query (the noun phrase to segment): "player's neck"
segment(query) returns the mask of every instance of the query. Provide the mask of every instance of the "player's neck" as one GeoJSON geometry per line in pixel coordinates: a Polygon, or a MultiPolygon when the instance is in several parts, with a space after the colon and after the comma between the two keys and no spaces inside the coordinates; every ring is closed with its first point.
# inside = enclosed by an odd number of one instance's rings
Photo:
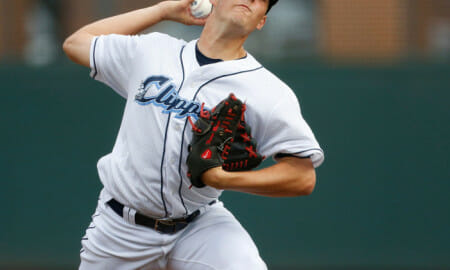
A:
{"type": "Polygon", "coordinates": [[[210,58],[219,59],[226,60],[224,61],[239,59],[245,57],[247,53],[243,47],[244,44],[248,36],[241,36],[231,35],[224,28],[216,27],[207,24],[202,32],[202,33],[198,42],[198,47],[201,52],[206,56],[210,58]]]}

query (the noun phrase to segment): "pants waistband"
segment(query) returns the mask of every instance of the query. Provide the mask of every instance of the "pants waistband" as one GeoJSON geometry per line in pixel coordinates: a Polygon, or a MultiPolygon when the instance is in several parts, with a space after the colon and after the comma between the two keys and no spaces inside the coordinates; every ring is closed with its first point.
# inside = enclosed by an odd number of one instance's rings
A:
{"type": "MultiPolygon", "coordinates": [[[[198,216],[201,214],[201,210],[199,209],[186,216],[181,218],[171,219],[155,219],[141,214],[137,212],[133,209],[127,207],[122,204],[114,199],[110,199],[107,203],[113,211],[123,218],[132,222],[139,225],[151,228],[159,232],[168,234],[172,234],[177,232],[183,229],[198,216]]],[[[214,200],[207,204],[211,205],[215,204],[218,200],[214,200]]]]}

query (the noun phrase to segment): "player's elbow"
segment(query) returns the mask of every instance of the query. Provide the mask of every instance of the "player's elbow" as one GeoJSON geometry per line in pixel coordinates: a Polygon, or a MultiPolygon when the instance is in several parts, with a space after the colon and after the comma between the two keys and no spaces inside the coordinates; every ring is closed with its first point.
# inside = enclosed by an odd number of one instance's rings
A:
{"type": "Polygon", "coordinates": [[[75,39],[72,34],[71,36],[67,37],[63,43],[63,47],[62,45],[63,50],[69,58],[73,50],[75,41],[75,39]]]}
{"type": "Polygon", "coordinates": [[[63,50],[68,57],[72,60],[74,59],[78,52],[80,48],[80,42],[79,40],[80,38],[77,33],[75,33],[68,37],[67,37],[63,43],[63,47],[62,45],[63,50]]]}
{"type": "Polygon", "coordinates": [[[312,194],[315,188],[316,182],[316,176],[315,171],[314,169],[310,169],[298,176],[296,180],[297,186],[296,184],[295,195],[298,196],[306,196],[312,194]]]}
{"type": "Polygon", "coordinates": [[[64,41],[62,46],[63,50],[69,59],[76,63],[89,67],[89,58],[90,44],[93,36],[87,33],[82,32],[78,31],[80,32],[76,32],[70,36],[64,41]]]}

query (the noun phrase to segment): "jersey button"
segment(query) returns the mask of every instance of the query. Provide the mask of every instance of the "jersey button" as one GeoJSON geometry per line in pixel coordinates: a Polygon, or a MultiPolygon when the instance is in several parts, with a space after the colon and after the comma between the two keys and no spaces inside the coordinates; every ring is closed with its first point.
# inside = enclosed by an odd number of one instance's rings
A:
{"type": "Polygon", "coordinates": [[[174,126],[175,131],[176,130],[177,131],[181,131],[181,125],[177,124],[174,126]]]}

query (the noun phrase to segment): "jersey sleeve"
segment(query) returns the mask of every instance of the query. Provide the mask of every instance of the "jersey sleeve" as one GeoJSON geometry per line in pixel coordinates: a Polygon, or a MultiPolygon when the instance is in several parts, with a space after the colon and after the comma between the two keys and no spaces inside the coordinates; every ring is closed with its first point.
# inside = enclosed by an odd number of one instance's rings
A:
{"type": "Polygon", "coordinates": [[[164,50],[177,45],[182,41],[165,34],[155,32],[145,35],[134,35],[136,36],[112,34],[94,37],[91,44],[90,55],[91,77],[108,85],[124,98],[128,97],[128,84],[133,71],[139,68],[143,60],[141,56],[145,54],[150,56],[156,63],[160,62],[158,57],[164,50]]]}
{"type": "Polygon", "coordinates": [[[320,166],[324,160],[324,153],[316,139],[311,129],[302,116],[298,100],[293,92],[289,91],[273,108],[269,116],[266,120],[266,125],[264,134],[259,147],[262,154],[268,156],[272,156],[275,160],[279,157],[285,155],[291,155],[303,158],[309,158],[312,160],[314,167],[320,166]]]}
{"type": "Polygon", "coordinates": [[[90,61],[91,71],[90,76],[95,79],[104,83],[113,89],[124,98],[127,98],[127,77],[130,73],[132,68],[133,60],[137,47],[137,36],[129,36],[112,34],[94,37],[91,44],[90,57],[90,61]]]}

